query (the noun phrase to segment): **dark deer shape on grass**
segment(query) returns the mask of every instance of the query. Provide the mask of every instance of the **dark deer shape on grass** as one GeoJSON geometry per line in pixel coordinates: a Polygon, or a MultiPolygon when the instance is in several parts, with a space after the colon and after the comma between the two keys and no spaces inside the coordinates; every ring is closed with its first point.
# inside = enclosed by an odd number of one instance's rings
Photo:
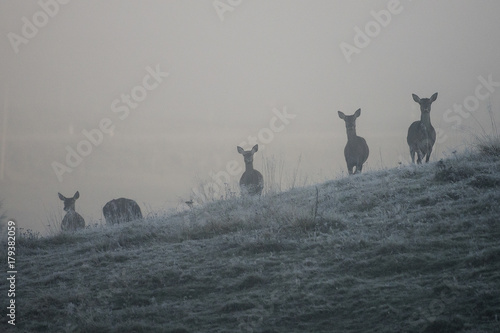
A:
{"type": "Polygon", "coordinates": [[[237,146],[238,153],[242,154],[244,158],[245,166],[245,171],[242,176],[240,180],[240,190],[243,195],[261,195],[263,188],[264,183],[262,174],[258,171],[253,168],[253,157],[254,153],[258,151],[258,146],[257,144],[249,151],[244,151],[242,147],[237,146]]]}
{"type": "Polygon", "coordinates": [[[428,163],[436,138],[436,132],[431,123],[430,115],[431,105],[437,98],[438,94],[437,92],[429,98],[420,98],[416,95],[412,94],[414,101],[420,104],[421,116],[421,120],[412,123],[408,130],[407,141],[410,151],[412,162],[415,163],[415,154],[417,154],[417,163],[421,164],[425,156],[425,162],[428,163]]]}
{"type": "Polygon", "coordinates": [[[59,198],[64,202],[64,210],[66,213],[62,221],[61,226],[62,231],[74,231],[79,229],[83,229],[85,226],[85,222],[82,216],[75,211],[75,202],[79,197],[79,192],[77,191],[72,198],[67,198],[60,193],[58,193],[59,198]]]}
{"type": "Polygon", "coordinates": [[[347,136],[348,140],[344,150],[344,155],[346,160],[348,171],[350,175],[361,172],[363,164],[365,163],[369,155],[369,149],[365,139],[356,135],[356,119],[361,115],[361,109],[358,109],[353,115],[347,116],[342,112],[338,111],[339,117],[345,121],[347,136]],[[354,167],[357,168],[353,171],[354,167]]]}
{"type": "Polygon", "coordinates": [[[103,208],[103,214],[105,218],[107,224],[115,224],[134,220],[143,218],[142,213],[138,204],[133,200],[125,198],[121,198],[117,199],[114,199],[108,202],[103,208]]]}

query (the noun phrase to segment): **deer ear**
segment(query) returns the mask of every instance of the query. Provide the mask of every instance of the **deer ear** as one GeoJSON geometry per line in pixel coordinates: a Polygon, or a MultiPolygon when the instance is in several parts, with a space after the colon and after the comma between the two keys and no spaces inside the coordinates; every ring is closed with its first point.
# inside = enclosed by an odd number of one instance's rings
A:
{"type": "Polygon", "coordinates": [[[75,199],[75,200],[79,198],[80,194],[79,196],[79,191],[77,191],[74,196],[73,198],[75,199]]]}
{"type": "Polygon", "coordinates": [[[420,99],[416,94],[412,94],[412,96],[415,102],[420,103],[420,99]]]}
{"type": "Polygon", "coordinates": [[[252,153],[254,153],[258,151],[258,144],[254,145],[254,147],[252,149],[252,153]]]}
{"type": "Polygon", "coordinates": [[[361,109],[358,109],[355,113],[354,115],[356,118],[360,116],[361,112],[361,109]]]}
{"type": "Polygon", "coordinates": [[[238,146],[237,145],[237,150],[239,154],[243,154],[244,151],[243,148],[242,148],[238,146]]]}
{"type": "Polygon", "coordinates": [[[58,193],[58,198],[59,196],[60,200],[63,200],[64,202],[65,198],[62,194],[58,193]]]}
{"type": "Polygon", "coordinates": [[[437,92],[433,94],[430,99],[431,101],[432,102],[433,102],[437,99],[438,93],[437,92]]]}
{"type": "Polygon", "coordinates": [[[341,119],[344,119],[345,118],[345,114],[343,112],[339,111],[338,110],[338,114],[341,119]]]}

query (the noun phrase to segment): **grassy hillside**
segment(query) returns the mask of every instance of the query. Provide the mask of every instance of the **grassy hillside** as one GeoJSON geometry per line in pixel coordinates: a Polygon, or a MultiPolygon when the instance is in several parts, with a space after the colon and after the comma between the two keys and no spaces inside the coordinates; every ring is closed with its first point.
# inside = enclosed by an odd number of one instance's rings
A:
{"type": "MultiPolygon", "coordinates": [[[[500,332],[500,153],[497,145],[496,150],[477,152],[422,166],[410,166],[358,175],[288,192],[250,200],[238,198],[216,202],[176,215],[151,217],[144,220],[116,226],[92,228],[80,232],[43,238],[25,237],[18,241],[17,320],[18,332],[500,332]]],[[[6,327],[6,316],[2,315],[2,326],[6,327]]]]}

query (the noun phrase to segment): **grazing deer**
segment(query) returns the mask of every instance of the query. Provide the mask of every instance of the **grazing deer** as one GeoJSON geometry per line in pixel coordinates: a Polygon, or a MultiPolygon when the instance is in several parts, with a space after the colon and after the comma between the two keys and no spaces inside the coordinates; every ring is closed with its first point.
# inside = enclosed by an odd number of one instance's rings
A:
{"type": "Polygon", "coordinates": [[[238,153],[242,154],[244,158],[245,166],[245,171],[241,177],[239,184],[240,184],[241,193],[244,195],[261,195],[263,189],[264,183],[262,174],[258,171],[253,168],[253,157],[254,153],[258,151],[258,143],[249,151],[244,151],[239,145],[237,148],[238,153]]]}
{"type": "Polygon", "coordinates": [[[105,218],[107,224],[114,224],[131,221],[137,219],[143,219],[142,213],[138,204],[133,200],[125,198],[120,198],[118,199],[114,199],[108,202],[103,208],[103,214],[105,218]]]}
{"type": "Polygon", "coordinates": [[[436,138],[436,132],[431,123],[430,115],[431,105],[437,98],[438,94],[437,92],[429,98],[424,98],[420,99],[416,94],[412,94],[414,101],[420,104],[421,116],[421,120],[413,122],[408,129],[407,142],[409,146],[412,162],[415,163],[415,152],[417,155],[417,163],[420,164],[425,156],[425,162],[428,163],[436,138]]]}
{"type": "Polygon", "coordinates": [[[79,197],[79,192],[77,191],[72,198],[67,198],[58,192],[59,197],[64,203],[64,210],[66,213],[62,221],[61,226],[62,231],[74,231],[79,229],[83,229],[85,226],[85,222],[82,216],[75,211],[75,202],[79,197]]]}
{"type": "Polygon", "coordinates": [[[369,149],[365,139],[356,135],[356,119],[361,115],[361,109],[358,109],[353,115],[347,116],[342,112],[338,111],[339,117],[345,121],[348,140],[344,150],[344,154],[347,165],[348,171],[350,175],[361,172],[363,164],[365,163],[369,155],[369,149]],[[352,170],[356,167],[355,171],[352,170]]]}

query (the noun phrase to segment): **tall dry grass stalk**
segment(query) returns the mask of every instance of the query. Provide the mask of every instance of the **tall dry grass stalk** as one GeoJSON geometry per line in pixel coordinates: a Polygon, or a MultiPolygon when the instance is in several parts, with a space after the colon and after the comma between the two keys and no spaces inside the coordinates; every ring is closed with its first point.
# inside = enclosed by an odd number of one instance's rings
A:
{"type": "Polygon", "coordinates": [[[62,209],[54,209],[50,210],[46,208],[45,209],[45,221],[42,221],[44,228],[44,234],[50,236],[54,236],[60,233],[61,231],[61,223],[63,218],[63,214],[62,209]]]}
{"type": "Polygon", "coordinates": [[[485,137],[483,138],[479,138],[476,145],[481,154],[488,156],[500,157],[500,136],[496,135],[496,136],[485,137]]]}
{"type": "Polygon", "coordinates": [[[282,157],[277,157],[273,155],[269,157],[263,155],[262,160],[262,171],[264,178],[264,187],[263,194],[272,194],[281,192],[282,190],[285,162],[282,157]]]}
{"type": "Polygon", "coordinates": [[[483,154],[489,156],[500,156],[500,136],[494,115],[493,116],[491,101],[488,107],[488,112],[490,120],[491,131],[487,131],[484,127],[480,125],[482,132],[481,134],[472,134],[475,139],[475,147],[483,154]]]}
{"type": "Polygon", "coordinates": [[[293,189],[297,187],[303,187],[309,184],[309,177],[300,170],[302,158],[302,155],[299,156],[294,166],[286,167],[286,162],[283,157],[276,157],[275,155],[267,156],[264,155],[262,159],[262,168],[264,179],[264,192],[266,195],[273,194],[293,189]]]}
{"type": "Polygon", "coordinates": [[[197,185],[191,189],[190,197],[189,201],[190,201],[194,204],[202,205],[211,202],[222,200],[227,200],[236,197],[237,193],[239,193],[239,185],[236,180],[232,180],[228,183],[225,183],[222,185],[211,180],[206,180],[198,178],[197,181],[197,185]]]}

